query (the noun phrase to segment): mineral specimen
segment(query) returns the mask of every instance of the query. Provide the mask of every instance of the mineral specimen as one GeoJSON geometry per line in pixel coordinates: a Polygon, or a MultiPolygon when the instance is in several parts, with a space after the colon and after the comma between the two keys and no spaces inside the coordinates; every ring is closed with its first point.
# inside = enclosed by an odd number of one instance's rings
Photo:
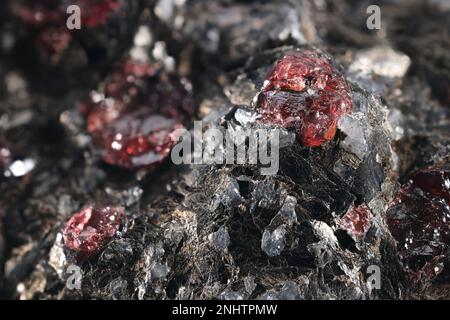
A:
{"type": "Polygon", "coordinates": [[[370,227],[371,223],[371,218],[372,218],[370,210],[366,205],[361,205],[350,208],[347,212],[343,217],[339,219],[338,224],[348,232],[352,235],[356,237],[362,237],[366,234],[370,227]]]}
{"type": "Polygon", "coordinates": [[[80,11],[82,15],[83,22],[92,27],[103,24],[109,17],[113,13],[119,9],[123,4],[123,2],[116,0],[98,0],[93,3],[87,0],[75,0],[70,3],[60,0],[47,0],[38,2],[34,1],[25,0],[23,1],[16,1],[13,5],[13,12],[24,22],[29,25],[35,26],[56,25],[64,26],[68,15],[66,11],[69,5],[76,5],[80,7],[80,11]]]}
{"type": "Polygon", "coordinates": [[[410,180],[402,186],[388,211],[387,222],[393,237],[397,240],[399,255],[404,264],[405,269],[409,271],[414,278],[431,277],[442,272],[442,263],[450,244],[450,167],[446,166],[423,169],[415,173],[410,180]]]}
{"type": "Polygon", "coordinates": [[[88,114],[87,121],[88,125],[87,130],[92,136],[94,145],[101,150],[103,160],[110,164],[129,169],[153,167],[164,160],[177,140],[174,134],[176,129],[180,129],[189,120],[193,113],[193,104],[188,90],[176,76],[154,68],[148,64],[129,59],[125,62],[117,72],[113,73],[98,91],[92,92],[87,102],[81,105],[88,114]]]}
{"type": "Polygon", "coordinates": [[[35,160],[28,158],[23,157],[20,153],[7,143],[0,141],[0,170],[3,170],[3,175],[6,177],[20,177],[24,176],[30,172],[34,168],[36,164],[35,160]]]}
{"type": "MultiPolygon", "coordinates": [[[[382,30],[369,32],[365,26],[368,1],[344,1],[134,0],[19,0],[0,2],[0,298],[13,299],[333,299],[449,299],[450,262],[449,255],[449,167],[450,142],[448,14],[437,1],[401,0],[383,2],[382,30]],[[260,129],[279,133],[277,172],[272,175],[262,175],[263,164],[237,155],[228,163],[160,163],[173,144],[174,128],[189,127],[193,113],[193,98],[199,105],[198,120],[203,120],[203,128],[229,132],[236,148],[250,146],[251,139],[240,134],[260,129]],[[81,6],[81,30],[67,30],[68,5],[81,6]],[[81,288],[69,286],[72,266],[83,274],[81,288]],[[129,173],[111,166],[134,170],[129,173]]],[[[204,154],[227,151],[211,140],[204,139],[204,154]]]]}
{"type": "Polygon", "coordinates": [[[82,261],[88,259],[95,254],[98,253],[109,240],[114,237],[125,220],[125,214],[124,209],[120,207],[100,206],[93,206],[91,205],[74,214],[66,223],[63,232],[64,247],[69,250],[75,253],[78,260],[82,261]]]}
{"type": "Polygon", "coordinates": [[[69,5],[78,5],[81,13],[80,21],[89,27],[95,27],[104,24],[110,16],[113,13],[119,9],[121,5],[118,0],[100,0],[93,3],[86,0],[79,0],[69,4],[62,0],[30,1],[26,0],[14,2],[12,8],[14,14],[28,26],[39,30],[36,40],[38,46],[42,51],[46,51],[50,54],[62,52],[69,44],[72,38],[71,32],[66,26],[66,20],[69,16],[66,11],[69,5]]]}
{"type": "Polygon", "coordinates": [[[337,122],[343,114],[351,113],[353,109],[352,101],[349,96],[349,88],[345,80],[321,52],[310,50],[299,50],[287,54],[277,61],[272,71],[267,75],[267,79],[258,98],[257,105],[263,122],[293,129],[298,133],[301,143],[306,146],[318,146],[334,138],[337,122]]]}
{"type": "MultiPolygon", "coordinates": [[[[294,3],[282,1],[278,3],[263,2],[257,3],[242,3],[238,1],[218,1],[214,2],[202,0],[198,1],[184,1],[160,0],[155,8],[156,17],[173,26],[173,29],[190,39],[190,44],[194,43],[207,53],[215,55],[223,65],[232,65],[246,59],[253,54],[277,42],[289,39],[298,44],[305,44],[305,30],[306,22],[308,22],[308,7],[298,2],[294,3]],[[261,25],[268,25],[273,26],[261,33],[261,25]]],[[[314,33],[310,31],[309,36],[314,33]]]]}
{"type": "Polygon", "coordinates": [[[349,72],[354,72],[358,71],[364,74],[381,76],[393,78],[402,78],[406,73],[411,63],[410,58],[406,55],[395,51],[391,48],[387,46],[380,46],[361,51],[357,53],[354,60],[349,67],[349,72]]]}

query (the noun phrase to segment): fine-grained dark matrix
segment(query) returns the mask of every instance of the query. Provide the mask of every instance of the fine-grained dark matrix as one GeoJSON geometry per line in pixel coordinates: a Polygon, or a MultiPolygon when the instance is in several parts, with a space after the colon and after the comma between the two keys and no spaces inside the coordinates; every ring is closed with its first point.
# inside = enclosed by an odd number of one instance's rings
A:
{"type": "Polygon", "coordinates": [[[450,2],[445,0],[351,1],[326,0],[218,1],[195,0],[97,0],[0,1],[0,298],[21,299],[450,299],[450,2]],[[252,137],[245,132],[268,132],[280,139],[263,151],[273,156],[274,175],[260,170],[268,163],[252,161],[251,154],[241,157],[238,151],[252,148],[252,137]],[[380,29],[370,27],[367,9],[371,4],[380,6],[380,29]],[[176,145],[188,136],[191,154],[183,148],[181,165],[170,155],[176,145]],[[81,271],[80,287],[68,286],[69,270],[81,271]],[[199,141],[196,129],[221,136],[218,140],[204,134],[199,141]],[[224,161],[204,161],[213,153],[224,161]],[[221,139],[231,142],[232,153],[221,139]]]}

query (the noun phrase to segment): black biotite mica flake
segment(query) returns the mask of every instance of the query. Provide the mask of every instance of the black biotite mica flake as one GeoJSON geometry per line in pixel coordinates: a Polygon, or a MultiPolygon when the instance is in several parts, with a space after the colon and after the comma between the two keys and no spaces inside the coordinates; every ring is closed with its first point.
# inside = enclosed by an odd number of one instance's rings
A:
{"type": "Polygon", "coordinates": [[[301,300],[449,299],[450,189],[450,73],[449,8],[445,1],[398,0],[381,5],[381,30],[367,29],[369,1],[308,1],[168,0],[36,1],[20,0],[0,2],[0,298],[14,299],[301,300]],[[238,148],[249,150],[253,139],[240,133],[275,131],[279,140],[265,151],[277,157],[272,175],[262,170],[266,164],[238,156],[238,148]],[[174,163],[171,152],[181,139],[180,131],[193,138],[179,159],[198,158],[200,163],[174,163]],[[68,5],[79,6],[81,29],[67,29],[68,5]],[[194,131],[215,131],[232,143],[233,153],[226,149],[227,145],[194,131]],[[201,160],[213,153],[226,159],[221,163],[201,160]]]}

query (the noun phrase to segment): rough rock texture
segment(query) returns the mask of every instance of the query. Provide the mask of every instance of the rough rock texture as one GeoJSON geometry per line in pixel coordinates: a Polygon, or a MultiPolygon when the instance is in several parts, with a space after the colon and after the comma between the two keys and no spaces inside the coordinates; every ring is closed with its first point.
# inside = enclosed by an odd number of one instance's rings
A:
{"type": "MultiPolygon", "coordinates": [[[[117,10],[99,9],[98,23],[88,23],[82,30],[70,33],[70,41],[51,42],[56,50],[42,51],[36,39],[45,26],[36,26],[13,14],[10,1],[0,1],[0,297],[18,299],[58,298],[95,299],[449,299],[450,270],[448,227],[448,165],[450,161],[450,112],[447,96],[449,85],[448,7],[433,1],[390,1],[382,5],[382,29],[371,31],[366,28],[366,9],[373,1],[189,1],[104,1],[121,5],[117,10]],[[231,132],[233,141],[240,146],[248,144],[235,133],[251,129],[279,129],[280,145],[279,171],[274,175],[262,175],[262,165],[246,163],[174,165],[167,156],[171,146],[164,143],[176,125],[192,130],[192,119],[203,119],[203,128],[231,132]],[[332,103],[328,111],[340,113],[331,122],[332,132],[313,145],[302,140],[304,133],[296,127],[261,120],[261,93],[269,90],[266,80],[272,81],[277,94],[301,95],[296,111],[321,99],[322,81],[339,82],[332,89],[352,112],[338,112],[332,103]],[[293,67],[286,73],[302,81],[285,84],[274,72],[278,60],[295,51],[309,54],[308,71],[317,68],[327,71],[311,76],[293,67]],[[120,226],[107,215],[88,220],[86,206],[120,208],[120,226]],[[159,134],[157,160],[133,166],[134,157],[156,150],[147,143],[159,134]],[[74,289],[66,284],[74,267],[79,267],[82,274],[81,289],[74,289]],[[120,134],[130,140],[126,149],[117,150],[120,134]],[[76,252],[86,244],[88,253],[80,260],[76,252]],[[380,270],[380,283],[373,283],[372,270],[380,270]],[[172,124],[166,128],[160,117],[164,117],[172,124]],[[138,62],[124,69],[129,60],[138,62]]],[[[67,34],[65,27],[49,18],[50,27],[67,34]]],[[[205,153],[210,153],[215,146],[205,140],[205,153]]],[[[20,1],[29,10],[36,10],[30,1],[20,1]]],[[[42,1],[63,6],[63,0],[42,1]]],[[[282,107],[293,107],[289,99],[282,107]]]]}

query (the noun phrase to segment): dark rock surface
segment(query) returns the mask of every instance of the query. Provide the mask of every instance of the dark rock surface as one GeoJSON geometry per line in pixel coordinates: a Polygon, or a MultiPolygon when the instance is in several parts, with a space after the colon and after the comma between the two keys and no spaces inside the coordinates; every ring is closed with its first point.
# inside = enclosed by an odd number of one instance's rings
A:
{"type": "MultiPolygon", "coordinates": [[[[121,3],[117,13],[98,17],[99,21],[71,34],[71,41],[59,52],[43,52],[34,40],[43,27],[30,26],[11,11],[11,1],[0,2],[0,297],[18,299],[355,299],[450,299],[449,219],[449,174],[430,178],[441,190],[429,185],[413,188],[415,176],[432,168],[447,168],[450,161],[450,63],[449,7],[442,1],[391,1],[381,3],[382,30],[366,29],[366,7],[377,1],[190,1],[159,0],[111,1],[121,3]],[[136,59],[155,71],[148,86],[134,72],[114,100],[118,110],[137,100],[136,108],[152,108],[141,117],[105,113],[93,120],[127,122],[114,127],[114,133],[127,133],[135,124],[160,111],[192,131],[194,119],[201,119],[205,128],[214,128],[222,132],[278,127],[259,121],[257,98],[277,60],[296,49],[324,53],[346,84],[353,111],[336,118],[336,133],[318,146],[304,146],[297,131],[287,127],[280,130],[279,171],[274,175],[263,175],[259,164],[196,164],[174,165],[163,151],[156,167],[122,165],[108,160],[89,129],[88,110],[79,107],[89,96],[94,104],[108,107],[111,80],[125,59],[136,59]],[[124,209],[123,225],[100,237],[93,253],[80,261],[68,248],[62,232],[69,218],[90,204],[124,209]],[[81,288],[70,288],[67,281],[74,266],[81,271],[81,288]],[[431,204],[423,211],[414,201],[398,204],[406,192],[431,204]],[[379,268],[381,284],[375,287],[369,282],[372,268],[379,268]],[[186,114],[178,115],[187,91],[190,99],[186,114]],[[406,248],[411,229],[419,241],[406,248]],[[397,219],[409,224],[396,229],[397,219]],[[166,86],[173,78],[176,83],[168,90],[166,86]],[[424,242],[437,250],[424,250],[424,242]]],[[[140,131],[129,154],[148,152],[144,134],[140,131]]]]}

